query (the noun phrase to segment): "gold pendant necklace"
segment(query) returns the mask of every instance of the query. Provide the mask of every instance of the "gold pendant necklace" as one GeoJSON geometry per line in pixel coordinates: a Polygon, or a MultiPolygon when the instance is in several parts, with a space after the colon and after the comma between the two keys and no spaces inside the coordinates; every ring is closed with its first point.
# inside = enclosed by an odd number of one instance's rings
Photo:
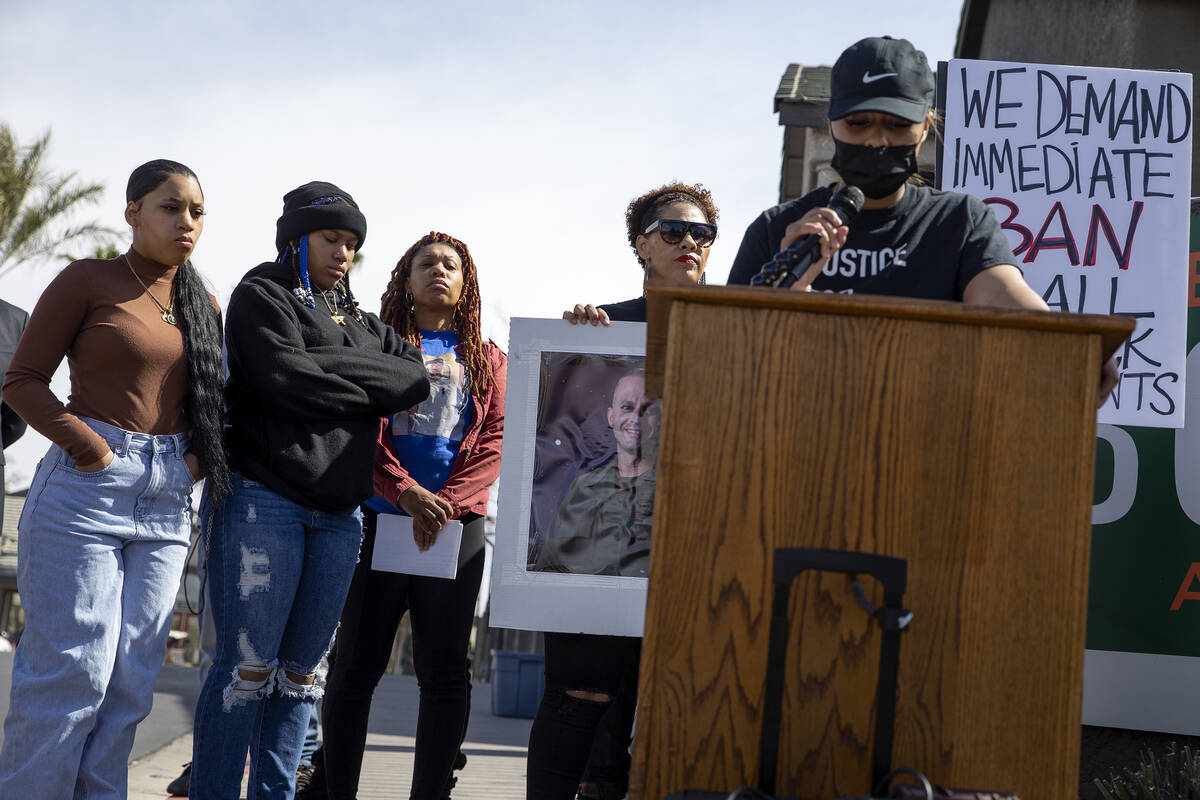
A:
{"type": "Polygon", "coordinates": [[[159,309],[161,313],[161,317],[163,321],[173,326],[176,325],[176,320],[172,313],[173,303],[165,307],[154,295],[136,272],[128,258],[127,254],[123,254],[124,259],[131,272],[137,281],[159,309]]]}
{"type": "Polygon", "coordinates": [[[345,317],[339,313],[335,307],[330,302],[324,290],[321,290],[321,295],[330,313],[330,317],[336,324],[345,326],[345,317]]]}

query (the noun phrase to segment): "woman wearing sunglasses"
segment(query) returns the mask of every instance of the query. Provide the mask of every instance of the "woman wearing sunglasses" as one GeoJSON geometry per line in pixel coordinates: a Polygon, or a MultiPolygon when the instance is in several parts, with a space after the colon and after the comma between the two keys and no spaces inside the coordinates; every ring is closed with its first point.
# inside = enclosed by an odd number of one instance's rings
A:
{"type": "MultiPolygon", "coordinates": [[[[574,798],[623,798],[627,792],[630,761],[628,750],[634,716],[641,638],[546,632],[545,637],[545,691],[530,733],[527,800],[570,800],[574,798]]],[[[626,210],[627,237],[647,280],[694,284],[702,282],[711,247],[716,238],[718,213],[709,191],[701,186],[673,183],[655,189],[632,200],[626,210]]],[[[604,305],[580,304],[562,314],[572,324],[608,325],[610,320],[644,322],[647,314],[644,295],[626,301],[604,305]]]]}
{"type": "MultiPolygon", "coordinates": [[[[709,191],[698,184],[694,186],[674,183],[656,189],[631,201],[625,214],[628,240],[643,270],[645,281],[665,281],[689,284],[702,283],[709,252],[717,233],[717,210],[713,204],[709,191]]],[[[646,306],[643,295],[626,301],[603,305],[579,304],[563,313],[563,318],[573,323],[607,324],[609,320],[645,322],[646,306]]]]}

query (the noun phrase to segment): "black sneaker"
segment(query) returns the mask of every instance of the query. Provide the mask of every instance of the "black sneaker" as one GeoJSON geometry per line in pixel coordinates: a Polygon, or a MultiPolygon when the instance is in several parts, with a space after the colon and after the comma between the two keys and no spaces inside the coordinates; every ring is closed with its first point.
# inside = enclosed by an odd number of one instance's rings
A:
{"type": "Polygon", "coordinates": [[[311,765],[302,765],[298,766],[296,773],[296,787],[297,791],[301,790],[310,785],[312,777],[314,773],[314,767],[311,765]]]}
{"type": "Polygon", "coordinates": [[[167,794],[172,797],[188,797],[190,788],[190,776],[191,762],[184,764],[181,774],[169,783],[166,789],[167,794]]]}
{"type": "Polygon", "coordinates": [[[626,787],[613,783],[593,780],[581,783],[577,791],[576,800],[623,800],[627,793],[626,787]]]}
{"type": "Polygon", "coordinates": [[[323,752],[319,748],[314,754],[312,767],[301,766],[297,773],[297,790],[293,800],[326,800],[327,796],[323,752]],[[307,770],[303,779],[301,776],[301,771],[307,770]]]}
{"type": "Polygon", "coordinates": [[[451,793],[457,782],[457,777],[453,775],[453,771],[461,771],[465,766],[467,762],[467,758],[463,752],[459,751],[453,764],[452,769],[452,773],[447,779],[443,792],[439,797],[439,800],[451,800],[451,793]]]}

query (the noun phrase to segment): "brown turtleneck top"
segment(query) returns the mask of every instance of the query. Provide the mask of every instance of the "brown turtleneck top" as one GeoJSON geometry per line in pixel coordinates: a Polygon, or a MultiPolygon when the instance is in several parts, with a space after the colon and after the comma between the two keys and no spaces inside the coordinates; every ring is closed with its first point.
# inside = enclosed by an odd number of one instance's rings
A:
{"type": "Polygon", "coordinates": [[[188,371],[181,328],[164,322],[158,307],[130,272],[130,264],[160,302],[169,305],[177,266],[165,266],[144,257],[131,248],[126,255],[110,260],[87,259],[71,263],[53,280],[40,297],[6,373],[1,391],[5,400],[28,424],[65,450],[78,465],[97,462],[109,451],[108,444],[77,417],[91,417],[131,431],[152,434],[176,433],[187,430],[188,371]],[[49,388],[50,379],[65,355],[69,362],[71,395],[65,407],[49,388]]]}

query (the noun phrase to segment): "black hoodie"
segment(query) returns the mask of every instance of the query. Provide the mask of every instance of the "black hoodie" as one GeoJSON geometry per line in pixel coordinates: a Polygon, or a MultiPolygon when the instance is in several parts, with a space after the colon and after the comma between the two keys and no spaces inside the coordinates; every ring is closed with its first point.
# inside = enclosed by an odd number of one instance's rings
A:
{"type": "Polygon", "coordinates": [[[429,386],[420,350],[405,342],[376,316],[363,312],[366,328],[344,309],[345,326],[335,323],[317,292],[317,309],[310,309],[291,293],[296,281],[290,266],[269,261],[249,271],[234,290],[227,309],[225,335],[229,371],[227,448],[232,469],[301,505],[322,511],[346,511],[373,495],[373,469],[379,418],[411,407],[428,397],[429,386]]]}

